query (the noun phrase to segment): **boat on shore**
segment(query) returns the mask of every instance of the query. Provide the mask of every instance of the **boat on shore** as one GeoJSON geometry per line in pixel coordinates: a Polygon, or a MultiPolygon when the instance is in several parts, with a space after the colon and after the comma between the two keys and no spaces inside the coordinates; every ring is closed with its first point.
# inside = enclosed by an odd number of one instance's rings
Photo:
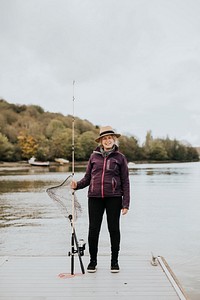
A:
{"type": "Polygon", "coordinates": [[[135,168],[136,166],[137,165],[133,162],[129,162],[128,164],[128,168],[131,169],[135,168]]]}
{"type": "Polygon", "coordinates": [[[50,162],[48,161],[44,162],[40,161],[36,161],[36,158],[35,157],[31,157],[28,161],[28,163],[32,166],[49,166],[50,164],[50,162]]]}
{"type": "Polygon", "coordinates": [[[59,163],[61,165],[68,164],[69,162],[70,161],[63,158],[55,158],[55,161],[59,163]]]}

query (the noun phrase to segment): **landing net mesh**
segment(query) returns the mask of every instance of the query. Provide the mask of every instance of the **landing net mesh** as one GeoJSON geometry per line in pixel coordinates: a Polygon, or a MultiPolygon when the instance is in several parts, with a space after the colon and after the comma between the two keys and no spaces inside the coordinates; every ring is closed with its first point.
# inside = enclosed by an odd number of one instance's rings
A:
{"type": "Polygon", "coordinates": [[[70,175],[60,184],[49,188],[46,191],[49,196],[54,202],[61,211],[63,215],[67,218],[69,218],[69,216],[73,216],[74,220],[76,220],[80,215],[82,211],[81,205],[80,204],[77,199],[76,195],[73,190],[72,190],[70,185],[74,176],[70,175]]]}

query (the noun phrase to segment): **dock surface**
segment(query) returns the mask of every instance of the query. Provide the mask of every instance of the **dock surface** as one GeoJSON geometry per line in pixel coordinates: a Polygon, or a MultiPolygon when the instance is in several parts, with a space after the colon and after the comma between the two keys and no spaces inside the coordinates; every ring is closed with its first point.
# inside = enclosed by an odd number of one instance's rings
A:
{"type": "MultiPolygon", "coordinates": [[[[120,267],[120,272],[115,274],[110,272],[110,256],[98,256],[98,268],[96,273],[86,273],[82,275],[78,257],[75,257],[75,276],[70,277],[71,267],[71,261],[69,257],[65,256],[16,256],[6,257],[2,256],[0,259],[0,300],[59,300],[76,299],[89,300],[93,299],[98,300],[115,300],[119,299],[128,300],[183,300],[188,299],[181,287],[177,284],[177,280],[172,275],[172,281],[170,278],[171,274],[169,269],[165,270],[165,266],[162,259],[157,260],[157,266],[151,265],[151,257],[135,256],[122,256],[119,261],[120,267]]],[[[89,256],[82,256],[85,270],[89,260],[89,256]]]]}

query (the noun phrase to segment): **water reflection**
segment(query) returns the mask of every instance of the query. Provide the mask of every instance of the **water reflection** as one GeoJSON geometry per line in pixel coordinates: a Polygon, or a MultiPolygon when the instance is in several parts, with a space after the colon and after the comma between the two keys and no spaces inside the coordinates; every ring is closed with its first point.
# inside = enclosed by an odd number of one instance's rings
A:
{"type": "Polygon", "coordinates": [[[69,172],[71,168],[69,165],[51,165],[48,167],[33,167],[29,166],[23,167],[0,167],[0,175],[5,175],[3,176],[10,175],[14,175],[21,174],[19,175],[38,174],[42,174],[52,172],[69,172]]]}
{"type": "Polygon", "coordinates": [[[41,220],[55,218],[54,209],[50,203],[42,198],[40,193],[33,193],[31,192],[27,193],[27,192],[22,194],[14,193],[7,194],[2,197],[1,196],[0,216],[1,214],[0,227],[3,228],[8,227],[37,226],[41,226],[41,220]]]}
{"type": "MultiPolygon", "coordinates": [[[[33,227],[42,226],[43,220],[58,217],[53,211],[57,211],[49,200],[46,195],[46,188],[53,185],[57,179],[50,178],[50,171],[46,168],[31,168],[15,168],[1,169],[0,174],[0,227],[2,228],[27,227],[25,226],[33,227]]],[[[67,167],[59,166],[55,168],[65,177],[65,173],[68,169],[67,167]]],[[[60,176],[58,180],[61,180],[60,176]]]]}
{"type": "Polygon", "coordinates": [[[1,181],[0,194],[5,193],[22,192],[26,192],[27,190],[31,192],[33,192],[39,189],[39,190],[44,188],[44,186],[46,183],[44,184],[44,182],[39,180],[28,181],[22,181],[20,180],[16,181],[12,180],[6,181],[7,180],[3,180],[1,181]]]}
{"type": "MultiPolygon", "coordinates": [[[[129,173],[132,175],[147,175],[151,176],[156,175],[178,175],[189,174],[190,172],[191,163],[180,163],[172,164],[167,163],[163,164],[135,164],[134,167],[130,168],[129,169],[129,173]]],[[[196,165],[196,163],[193,164],[196,165]]]]}

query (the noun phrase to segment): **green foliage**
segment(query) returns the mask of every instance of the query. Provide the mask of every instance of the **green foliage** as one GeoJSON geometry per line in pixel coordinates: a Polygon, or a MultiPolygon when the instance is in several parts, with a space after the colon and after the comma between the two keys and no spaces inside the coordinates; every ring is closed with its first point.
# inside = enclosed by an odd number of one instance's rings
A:
{"type": "Polygon", "coordinates": [[[119,140],[119,143],[120,151],[125,154],[128,161],[134,161],[142,158],[141,152],[141,148],[139,147],[138,142],[135,137],[131,137],[121,136],[119,140]]]}
{"type": "Polygon", "coordinates": [[[90,131],[86,131],[80,135],[79,136],[77,140],[77,152],[79,156],[76,155],[76,159],[83,160],[88,160],[90,156],[90,155],[97,145],[95,141],[96,136],[97,136],[94,132],[90,131]]]}
{"type": "Polygon", "coordinates": [[[183,145],[182,143],[176,140],[170,140],[168,136],[166,139],[153,139],[153,137],[151,131],[148,131],[147,133],[145,142],[143,148],[144,150],[145,158],[149,160],[166,161],[198,161],[199,157],[198,153],[196,149],[192,147],[183,145]]]}
{"type": "Polygon", "coordinates": [[[62,121],[56,119],[52,119],[54,120],[51,120],[46,129],[46,135],[48,138],[52,138],[53,136],[58,134],[64,130],[65,128],[64,123],[63,125],[62,121]]]}
{"type": "MultiPolygon", "coordinates": [[[[80,161],[85,161],[89,159],[90,155],[97,145],[94,139],[98,136],[99,130],[99,126],[93,124],[87,120],[82,120],[78,117],[74,118],[72,115],[65,116],[59,113],[44,112],[42,107],[35,105],[21,105],[11,104],[0,98],[0,160],[5,161],[18,161],[24,159],[28,159],[33,156],[40,160],[49,160],[54,161],[55,158],[64,158],[70,160],[72,159],[72,124],[75,124],[75,160],[80,161]]],[[[199,156],[196,149],[188,145],[184,145],[176,140],[170,140],[168,136],[166,139],[153,138],[151,131],[148,131],[145,142],[143,146],[139,146],[137,139],[133,136],[121,136],[119,139],[119,150],[126,156],[128,161],[148,160],[163,161],[199,161],[199,156]]]]}
{"type": "Polygon", "coordinates": [[[167,152],[164,146],[164,144],[161,140],[157,140],[157,139],[153,141],[152,141],[149,151],[148,156],[150,160],[158,160],[162,161],[164,160],[168,160],[168,157],[167,152]]]}
{"type": "Polygon", "coordinates": [[[21,113],[21,112],[26,110],[26,105],[22,105],[12,104],[9,103],[3,99],[0,99],[0,110],[7,110],[7,109],[11,110],[16,113],[21,113]]]}
{"type": "Polygon", "coordinates": [[[1,132],[0,135],[0,161],[12,161],[13,153],[14,153],[14,149],[13,145],[9,142],[6,136],[4,136],[1,132]]]}
{"type": "Polygon", "coordinates": [[[71,159],[72,145],[71,147],[72,141],[72,130],[68,128],[69,129],[61,130],[60,132],[58,131],[52,135],[50,140],[49,141],[50,148],[49,149],[49,159],[52,160],[56,158],[64,158],[69,160],[71,159]]]}

